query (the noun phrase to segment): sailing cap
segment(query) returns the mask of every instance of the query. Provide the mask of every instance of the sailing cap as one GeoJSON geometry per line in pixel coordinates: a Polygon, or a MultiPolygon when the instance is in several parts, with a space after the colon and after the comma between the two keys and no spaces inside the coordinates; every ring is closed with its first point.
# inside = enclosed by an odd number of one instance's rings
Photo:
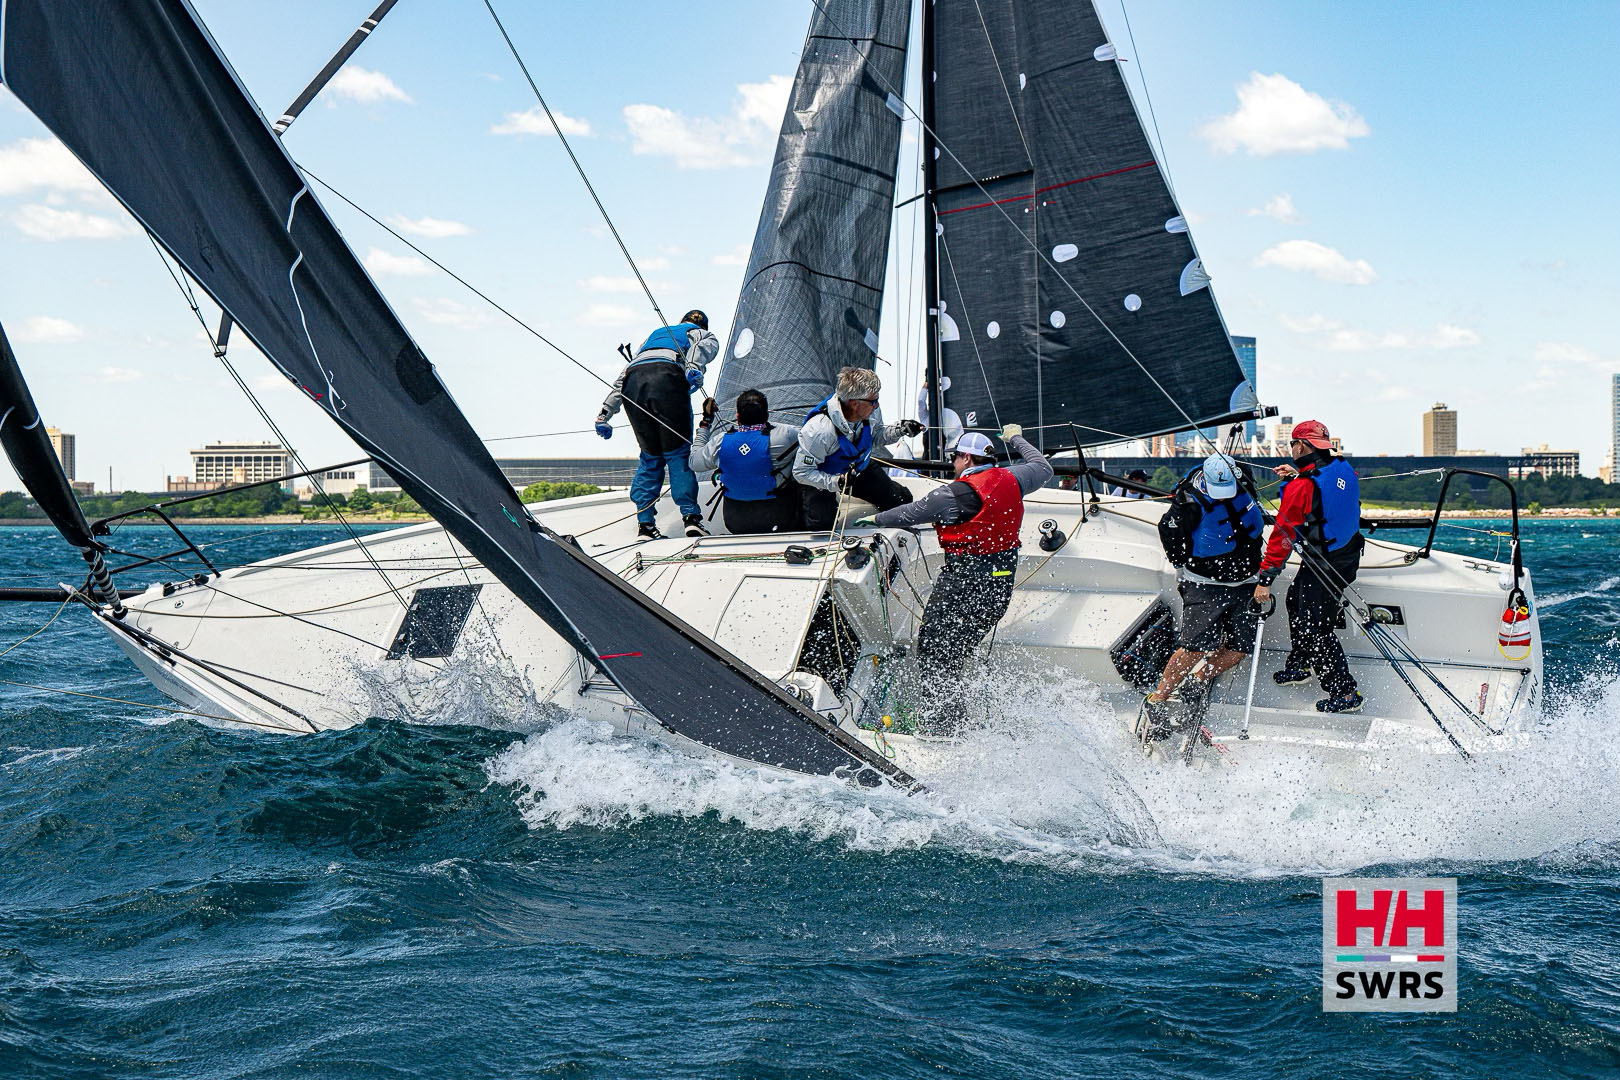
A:
{"type": "Polygon", "coordinates": [[[1209,455],[1202,466],[1200,481],[1203,490],[1213,498],[1223,499],[1234,497],[1238,492],[1238,484],[1232,464],[1228,457],[1218,453],[1209,455]]]}
{"type": "Polygon", "coordinates": [[[1316,449],[1327,450],[1331,448],[1331,442],[1328,430],[1324,424],[1315,420],[1306,420],[1294,425],[1291,434],[1291,438],[1303,441],[1316,449]]]}
{"type": "Polygon", "coordinates": [[[957,440],[952,449],[953,453],[965,453],[980,457],[993,457],[994,453],[990,439],[984,434],[977,432],[965,432],[957,440]]]}

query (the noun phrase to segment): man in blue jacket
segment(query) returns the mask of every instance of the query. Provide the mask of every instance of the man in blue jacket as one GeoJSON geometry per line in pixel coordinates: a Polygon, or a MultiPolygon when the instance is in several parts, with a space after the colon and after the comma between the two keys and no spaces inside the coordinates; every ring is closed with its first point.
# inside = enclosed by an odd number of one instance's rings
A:
{"type": "Polygon", "coordinates": [[[717,469],[723,490],[723,517],[728,533],[735,535],[796,531],[802,528],[800,490],[791,477],[792,462],[798,446],[799,427],[795,424],[770,422],[767,396],[757,389],[748,389],[737,395],[735,424],[721,426],[715,437],[713,400],[706,402],[689,460],[693,473],[701,475],[717,469]]]}
{"type": "Polygon", "coordinates": [[[705,369],[718,353],[719,341],[709,330],[707,314],[696,309],[684,314],[680,323],[655,329],[619,376],[595,420],[595,430],[604,440],[612,437],[611,419],[624,405],[641,452],[629,493],[637,508],[638,536],[644,539],[663,539],[656,525],[656,504],[668,467],[671,495],[681,510],[686,536],[705,536],[697,494],[697,481],[688,463],[693,423],[690,395],[702,388],[705,369]]]}

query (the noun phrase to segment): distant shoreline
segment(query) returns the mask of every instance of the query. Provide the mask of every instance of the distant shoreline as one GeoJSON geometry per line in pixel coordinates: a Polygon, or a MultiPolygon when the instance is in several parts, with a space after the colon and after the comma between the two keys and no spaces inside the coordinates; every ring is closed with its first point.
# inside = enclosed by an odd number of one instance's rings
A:
{"type": "MultiPolygon", "coordinates": [[[[175,523],[183,529],[189,525],[261,525],[270,524],[328,526],[337,526],[341,524],[334,518],[305,519],[302,515],[266,515],[254,517],[184,517],[175,519],[175,523]]],[[[359,525],[409,525],[433,520],[428,514],[403,515],[385,517],[344,515],[349,523],[359,525]]],[[[21,526],[50,526],[51,522],[45,518],[0,518],[0,527],[21,526]]],[[[161,526],[162,522],[156,518],[132,523],[161,526]]]]}

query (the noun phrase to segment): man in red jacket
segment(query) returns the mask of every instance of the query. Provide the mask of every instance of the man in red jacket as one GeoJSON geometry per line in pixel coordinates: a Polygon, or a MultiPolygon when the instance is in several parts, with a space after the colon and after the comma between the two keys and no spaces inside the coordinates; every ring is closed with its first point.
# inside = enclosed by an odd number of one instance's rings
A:
{"type": "Polygon", "coordinates": [[[1342,591],[1356,578],[1364,539],[1360,532],[1359,480],[1346,458],[1333,456],[1328,430],[1320,421],[1310,420],[1294,425],[1290,449],[1295,464],[1276,468],[1283,481],[1278,512],[1260,568],[1254,599],[1262,605],[1271,598],[1270,585],[1282,571],[1296,545],[1303,549],[1301,565],[1286,599],[1292,647],[1284,669],[1272,675],[1279,686],[1307,683],[1315,672],[1327,697],[1315,703],[1318,711],[1329,713],[1357,713],[1364,703],[1334,630],[1340,613],[1342,591]]]}

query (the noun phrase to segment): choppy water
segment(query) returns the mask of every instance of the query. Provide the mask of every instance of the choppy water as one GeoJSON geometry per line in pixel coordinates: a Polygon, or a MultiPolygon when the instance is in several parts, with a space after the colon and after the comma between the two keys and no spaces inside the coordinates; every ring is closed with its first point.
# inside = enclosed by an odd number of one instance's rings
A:
{"type": "MultiPolygon", "coordinates": [[[[348,732],[294,738],[216,731],[168,713],[0,684],[0,1077],[1077,1076],[1605,1075],[1620,1067],[1620,678],[1620,521],[1527,523],[1526,559],[1537,578],[1555,707],[1546,730],[1509,761],[1472,769],[1451,761],[1377,760],[1348,773],[1312,763],[1214,772],[1153,768],[1135,758],[1082,684],[1006,688],[1004,710],[1019,730],[984,734],[971,760],[919,799],[859,791],[829,781],[768,777],[608,735],[579,719],[547,727],[484,690],[430,725],[380,719],[348,732]],[[1319,1010],[1320,873],[1452,874],[1461,879],[1461,1010],[1456,1016],[1324,1015],[1319,1010]]],[[[73,612],[0,661],[0,678],[156,703],[162,701],[82,613],[73,612]]],[[[0,529],[6,583],[35,584],[76,576],[80,565],[47,530],[0,529]]],[[[248,559],[335,537],[305,529],[260,536],[222,527],[197,532],[248,559]]],[[[0,648],[38,628],[50,607],[0,606],[0,648]]],[[[1495,538],[1456,532],[1448,546],[1491,555],[1495,538]]]]}

